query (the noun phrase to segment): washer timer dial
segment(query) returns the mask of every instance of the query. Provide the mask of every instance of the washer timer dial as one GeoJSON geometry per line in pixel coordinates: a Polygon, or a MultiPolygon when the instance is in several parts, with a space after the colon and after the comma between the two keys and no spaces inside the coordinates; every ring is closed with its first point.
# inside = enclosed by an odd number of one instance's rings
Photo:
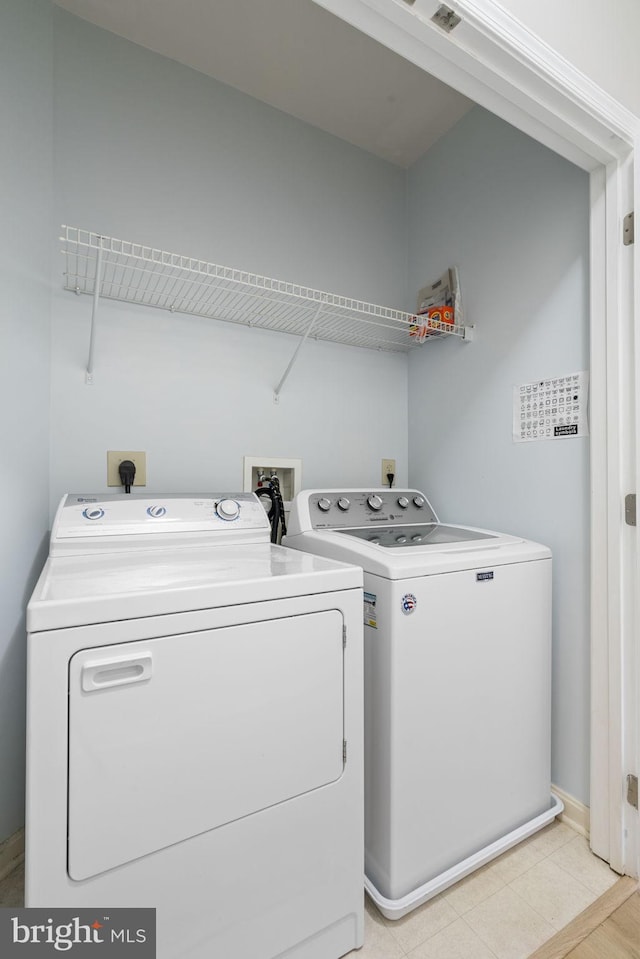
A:
{"type": "Polygon", "coordinates": [[[379,511],[383,505],[383,501],[381,497],[377,494],[372,494],[367,497],[367,504],[369,508],[375,511],[379,511]]]}

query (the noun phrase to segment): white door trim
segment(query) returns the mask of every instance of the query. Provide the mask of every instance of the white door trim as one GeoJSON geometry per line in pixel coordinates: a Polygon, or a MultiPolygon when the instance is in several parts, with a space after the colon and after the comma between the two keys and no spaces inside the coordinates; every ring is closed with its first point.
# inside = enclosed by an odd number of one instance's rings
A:
{"type": "MultiPolygon", "coordinates": [[[[626,778],[629,773],[640,776],[640,528],[625,527],[630,544],[630,566],[629,587],[631,614],[627,635],[628,639],[622,653],[624,683],[623,688],[623,779],[622,783],[624,819],[627,837],[624,846],[625,872],[636,877],[640,877],[640,821],[638,812],[626,802],[626,778]]],[[[635,389],[635,414],[629,448],[631,462],[630,473],[630,484],[624,492],[638,492],[640,473],[640,443],[637,438],[640,427],[640,306],[637,285],[640,281],[640,242],[635,242],[633,246],[623,248],[623,275],[627,300],[634,319],[633,334],[634,349],[631,355],[631,376],[635,389]]],[[[634,150],[636,161],[627,171],[629,189],[635,201],[628,205],[627,213],[636,206],[640,197],[640,137],[636,136],[634,150]]]]}
{"type": "Polygon", "coordinates": [[[633,306],[629,292],[632,277],[622,240],[622,218],[632,204],[630,173],[633,168],[633,153],[592,173],[592,180],[604,180],[604,219],[592,211],[591,234],[591,358],[592,370],[602,383],[592,398],[592,417],[597,416],[603,428],[595,444],[592,435],[591,570],[591,811],[591,848],[620,872],[636,873],[632,852],[637,826],[630,822],[623,789],[626,762],[625,729],[629,724],[631,704],[624,691],[624,675],[628,666],[629,642],[635,642],[633,628],[634,596],[629,577],[634,567],[635,538],[623,519],[624,494],[635,486],[633,472],[634,426],[633,391],[633,306]],[[598,314],[604,308],[605,324],[600,323],[598,314]]]}
{"type": "MultiPolygon", "coordinates": [[[[633,208],[634,146],[640,142],[640,121],[492,0],[451,0],[451,5],[463,21],[449,34],[430,21],[440,0],[417,0],[411,5],[403,0],[313,0],[590,173],[591,181],[591,589],[591,847],[617,870],[638,876],[640,839],[638,817],[625,800],[625,773],[640,770],[640,677],[640,650],[635,628],[635,597],[640,595],[640,560],[636,543],[637,532],[624,525],[623,494],[635,489],[635,477],[640,475],[640,451],[635,449],[635,422],[640,423],[640,399],[634,401],[634,381],[640,385],[640,349],[633,346],[640,342],[640,315],[634,337],[633,266],[640,272],[640,248],[622,248],[622,217],[633,208]]],[[[640,192],[640,171],[634,172],[640,192]]]]}

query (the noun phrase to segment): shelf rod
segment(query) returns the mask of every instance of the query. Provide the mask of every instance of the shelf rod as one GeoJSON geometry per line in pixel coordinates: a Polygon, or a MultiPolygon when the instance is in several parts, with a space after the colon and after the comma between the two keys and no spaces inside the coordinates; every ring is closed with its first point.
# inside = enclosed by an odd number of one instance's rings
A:
{"type": "Polygon", "coordinates": [[[324,306],[324,302],[320,302],[316,311],[303,336],[298,344],[294,353],[282,377],[274,391],[274,403],[278,403],[281,390],[288,377],[290,372],[293,367],[301,349],[311,332],[324,306]]]}
{"type": "Polygon", "coordinates": [[[94,285],[92,309],[90,338],[88,359],[86,373],[86,383],[90,386],[93,382],[94,350],[95,348],[95,334],[97,322],[97,316],[99,304],[102,266],[102,237],[98,237],[99,243],[97,250],[96,259],[95,281],[94,285]]]}

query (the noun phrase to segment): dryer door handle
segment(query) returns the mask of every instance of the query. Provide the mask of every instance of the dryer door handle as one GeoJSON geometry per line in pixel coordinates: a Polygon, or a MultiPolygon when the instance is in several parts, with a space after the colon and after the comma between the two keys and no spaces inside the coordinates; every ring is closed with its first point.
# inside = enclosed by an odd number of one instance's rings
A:
{"type": "Polygon", "coordinates": [[[84,664],[81,674],[81,684],[84,692],[91,692],[111,687],[147,681],[152,677],[152,657],[150,652],[141,656],[131,657],[118,657],[97,661],[90,661],[84,664]]]}

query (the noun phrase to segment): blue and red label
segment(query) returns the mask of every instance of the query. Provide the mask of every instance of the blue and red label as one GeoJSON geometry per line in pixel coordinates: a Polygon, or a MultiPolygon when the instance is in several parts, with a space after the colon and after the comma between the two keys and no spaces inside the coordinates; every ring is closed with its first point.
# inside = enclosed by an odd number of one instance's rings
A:
{"type": "Polygon", "coordinates": [[[402,598],[401,603],[402,610],[405,615],[412,614],[415,610],[417,606],[417,600],[414,594],[410,593],[406,593],[402,598]]]}

